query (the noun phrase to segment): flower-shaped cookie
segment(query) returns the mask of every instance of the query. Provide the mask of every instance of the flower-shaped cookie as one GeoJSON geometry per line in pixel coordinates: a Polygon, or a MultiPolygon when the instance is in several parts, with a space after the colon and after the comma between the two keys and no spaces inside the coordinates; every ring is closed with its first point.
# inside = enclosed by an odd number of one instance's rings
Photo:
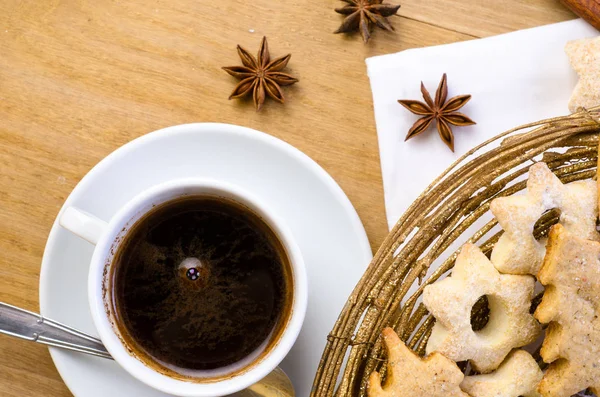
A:
{"type": "Polygon", "coordinates": [[[550,323],[540,354],[546,363],[551,363],[538,389],[544,397],[557,397],[570,396],[589,387],[598,396],[600,391],[600,243],[583,239],[568,232],[560,225],[555,225],[550,232],[548,250],[539,274],[539,281],[547,287],[543,298],[535,313],[535,317],[543,323],[550,323]]]}
{"type": "Polygon", "coordinates": [[[563,184],[552,172],[545,163],[536,163],[530,167],[526,194],[498,198],[492,201],[490,208],[504,232],[495,246],[491,256],[491,261],[500,272],[510,274],[537,274],[545,253],[545,240],[537,241],[533,235],[534,226],[545,211],[557,208],[561,211],[560,222],[569,231],[583,238],[598,240],[599,236],[596,230],[596,219],[598,214],[597,203],[597,191],[596,182],[592,180],[579,181],[567,184],[563,184]]]}
{"type": "Polygon", "coordinates": [[[571,98],[569,105],[569,109],[574,112],[580,107],[590,108],[600,104],[600,37],[596,37],[572,41],[566,44],[565,50],[573,67],[578,74],[580,78],[571,98]]]}
{"type": "Polygon", "coordinates": [[[437,320],[427,345],[427,353],[438,351],[454,361],[469,360],[477,372],[486,373],[498,368],[513,348],[524,346],[535,340],[540,332],[540,326],[530,313],[531,301],[533,297],[535,280],[532,276],[501,275],[479,248],[471,244],[465,244],[458,256],[451,276],[426,287],[423,294],[424,304],[437,320]],[[481,296],[487,296],[489,304],[490,314],[488,324],[481,331],[473,331],[471,324],[471,310],[481,296]]]}
{"type": "Polygon", "coordinates": [[[537,388],[543,376],[543,373],[537,363],[529,353],[523,350],[516,350],[509,354],[509,355],[504,363],[494,372],[490,374],[467,376],[461,384],[461,389],[465,391],[472,397],[540,397],[537,388]]]}
{"type": "Polygon", "coordinates": [[[388,354],[387,379],[382,389],[380,375],[376,372],[372,373],[369,380],[368,397],[420,397],[424,396],[431,397],[470,397],[459,388],[464,376],[455,363],[439,353],[435,353],[425,358],[419,357],[405,345],[391,328],[385,328],[382,333],[388,354]]]}

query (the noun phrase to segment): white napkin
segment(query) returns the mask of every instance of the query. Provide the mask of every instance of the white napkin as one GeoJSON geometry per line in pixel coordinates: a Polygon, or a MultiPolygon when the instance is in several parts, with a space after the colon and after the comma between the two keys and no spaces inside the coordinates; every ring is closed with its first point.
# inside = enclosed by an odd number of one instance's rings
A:
{"type": "Polygon", "coordinates": [[[578,78],[570,65],[563,48],[568,40],[598,36],[598,31],[582,20],[575,20],[487,38],[433,47],[407,50],[399,53],[370,58],[366,60],[372,90],[381,161],[388,224],[391,228],[408,207],[430,183],[459,157],[474,146],[504,131],[525,123],[568,113],[568,102],[578,78]],[[455,153],[451,152],[439,137],[435,127],[408,141],[404,141],[407,131],[418,118],[400,105],[398,99],[422,100],[420,85],[422,80],[433,97],[443,73],[448,75],[448,99],[455,95],[472,94],[472,100],[459,111],[469,116],[478,125],[467,127],[453,127],[455,138],[455,153]]]}

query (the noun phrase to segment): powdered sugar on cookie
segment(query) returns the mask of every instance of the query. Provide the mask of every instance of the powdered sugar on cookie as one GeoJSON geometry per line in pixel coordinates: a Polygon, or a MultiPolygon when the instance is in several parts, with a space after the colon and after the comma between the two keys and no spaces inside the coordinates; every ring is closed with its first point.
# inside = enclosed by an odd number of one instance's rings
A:
{"type": "Polygon", "coordinates": [[[368,397],[374,397],[470,397],[459,388],[464,376],[456,364],[439,353],[435,353],[425,358],[419,357],[405,345],[391,328],[385,328],[382,333],[388,354],[387,379],[382,388],[380,374],[374,371],[369,378],[368,397]]]}
{"type": "Polygon", "coordinates": [[[492,201],[490,209],[503,229],[504,233],[494,247],[491,258],[493,264],[500,272],[510,274],[529,274],[536,275],[544,257],[545,251],[545,240],[537,241],[532,234],[535,224],[546,211],[556,208],[561,209],[560,223],[569,231],[583,238],[594,240],[599,240],[600,236],[596,230],[596,219],[598,215],[596,182],[591,180],[573,182],[565,185],[555,176],[545,163],[536,163],[530,167],[526,194],[498,198],[492,201]]]}
{"type": "Polygon", "coordinates": [[[426,287],[423,296],[424,303],[437,320],[426,348],[428,353],[437,351],[456,361],[469,360],[476,370],[483,373],[493,371],[501,364],[512,349],[526,345],[534,341],[541,331],[540,326],[530,313],[530,308],[534,290],[534,278],[530,276],[508,275],[500,274],[479,248],[471,244],[465,244],[456,261],[452,276],[426,287]],[[485,328],[480,331],[473,331],[471,324],[471,309],[478,299],[484,295],[488,297],[491,318],[485,328]]]}

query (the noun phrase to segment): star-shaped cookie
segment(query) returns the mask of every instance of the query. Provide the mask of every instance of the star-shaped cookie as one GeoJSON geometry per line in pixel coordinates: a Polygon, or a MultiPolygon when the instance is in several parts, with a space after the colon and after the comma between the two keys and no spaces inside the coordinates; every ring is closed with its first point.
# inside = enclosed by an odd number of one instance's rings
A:
{"type": "Polygon", "coordinates": [[[545,163],[536,163],[530,167],[526,194],[498,198],[492,201],[490,208],[504,232],[492,251],[491,260],[494,265],[500,272],[508,274],[527,274],[536,275],[544,257],[545,249],[545,239],[538,241],[533,237],[533,231],[535,224],[546,211],[556,208],[561,210],[560,223],[564,225],[567,230],[584,238],[596,240],[600,237],[596,230],[596,219],[598,214],[596,181],[586,180],[563,184],[552,172],[545,163]]]}
{"type": "Polygon", "coordinates": [[[575,112],[579,107],[590,108],[600,104],[600,37],[585,39],[568,42],[565,49],[572,66],[579,76],[579,81],[572,95],[569,105],[570,112],[575,112]]]}
{"type": "Polygon", "coordinates": [[[467,376],[461,384],[461,389],[468,393],[471,397],[540,397],[537,388],[543,376],[543,373],[534,358],[527,352],[523,350],[516,350],[511,352],[503,364],[494,372],[490,374],[467,376]]]}
{"type": "Polygon", "coordinates": [[[533,297],[535,279],[530,276],[500,274],[479,248],[471,244],[465,244],[458,256],[451,276],[426,287],[423,296],[424,304],[436,319],[426,350],[429,353],[436,351],[455,361],[469,360],[474,368],[481,373],[487,373],[497,369],[513,348],[524,346],[535,340],[540,332],[540,326],[530,313],[531,301],[533,297]],[[488,324],[481,331],[473,331],[471,324],[471,310],[481,296],[487,296],[489,304],[490,314],[488,324]]]}
{"type": "Polygon", "coordinates": [[[464,376],[455,363],[439,353],[435,353],[425,358],[419,357],[405,345],[391,328],[385,328],[382,333],[388,355],[387,378],[382,388],[380,374],[374,371],[369,378],[368,397],[374,397],[470,397],[459,388],[464,376]]]}
{"type": "Polygon", "coordinates": [[[567,397],[590,387],[597,396],[600,392],[600,243],[583,239],[566,231],[561,225],[556,225],[551,229],[546,257],[539,273],[539,280],[546,288],[543,298],[535,313],[535,317],[542,323],[550,323],[541,350],[541,355],[545,362],[551,363],[538,389],[544,397],[567,397]]]}

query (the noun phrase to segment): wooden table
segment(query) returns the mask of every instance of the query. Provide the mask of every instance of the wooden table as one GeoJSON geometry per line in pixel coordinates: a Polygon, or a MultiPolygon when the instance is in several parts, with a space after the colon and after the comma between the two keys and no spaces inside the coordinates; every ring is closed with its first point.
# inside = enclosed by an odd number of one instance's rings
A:
{"type": "MultiPolygon", "coordinates": [[[[343,4],[337,0],[122,0],[68,1],[2,0],[0,10],[0,300],[38,312],[38,277],[45,241],[55,217],[68,194],[91,167],[121,145],[148,132],[180,123],[210,121],[239,124],[272,134],[299,148],[323,166],[345,190],[362,219],[375,251],[387,233],[376,133],[370,91],[364,58],[411,48],[472,39],[575,18],[558,0],[401,0],[400,17],[391,18],[397,33],[376,31],[369,45],[363,45],[359,36],[346,37],[332,34],[342,20],[332,9],[343,4]],[[227,101],[236,81],[221,70],[221,66],[240,64],[234,47],[238,43],[255,53],[263,34],[268,37],[272,55],[293,54],[288,70],[301,82],[285,89],[286,106],[269,101],[261,113],[256,113],[249,101],[227,101]]],[[[0,396],[70,396],[55,368],[45,347],[0,336],[0,396]]]]}

